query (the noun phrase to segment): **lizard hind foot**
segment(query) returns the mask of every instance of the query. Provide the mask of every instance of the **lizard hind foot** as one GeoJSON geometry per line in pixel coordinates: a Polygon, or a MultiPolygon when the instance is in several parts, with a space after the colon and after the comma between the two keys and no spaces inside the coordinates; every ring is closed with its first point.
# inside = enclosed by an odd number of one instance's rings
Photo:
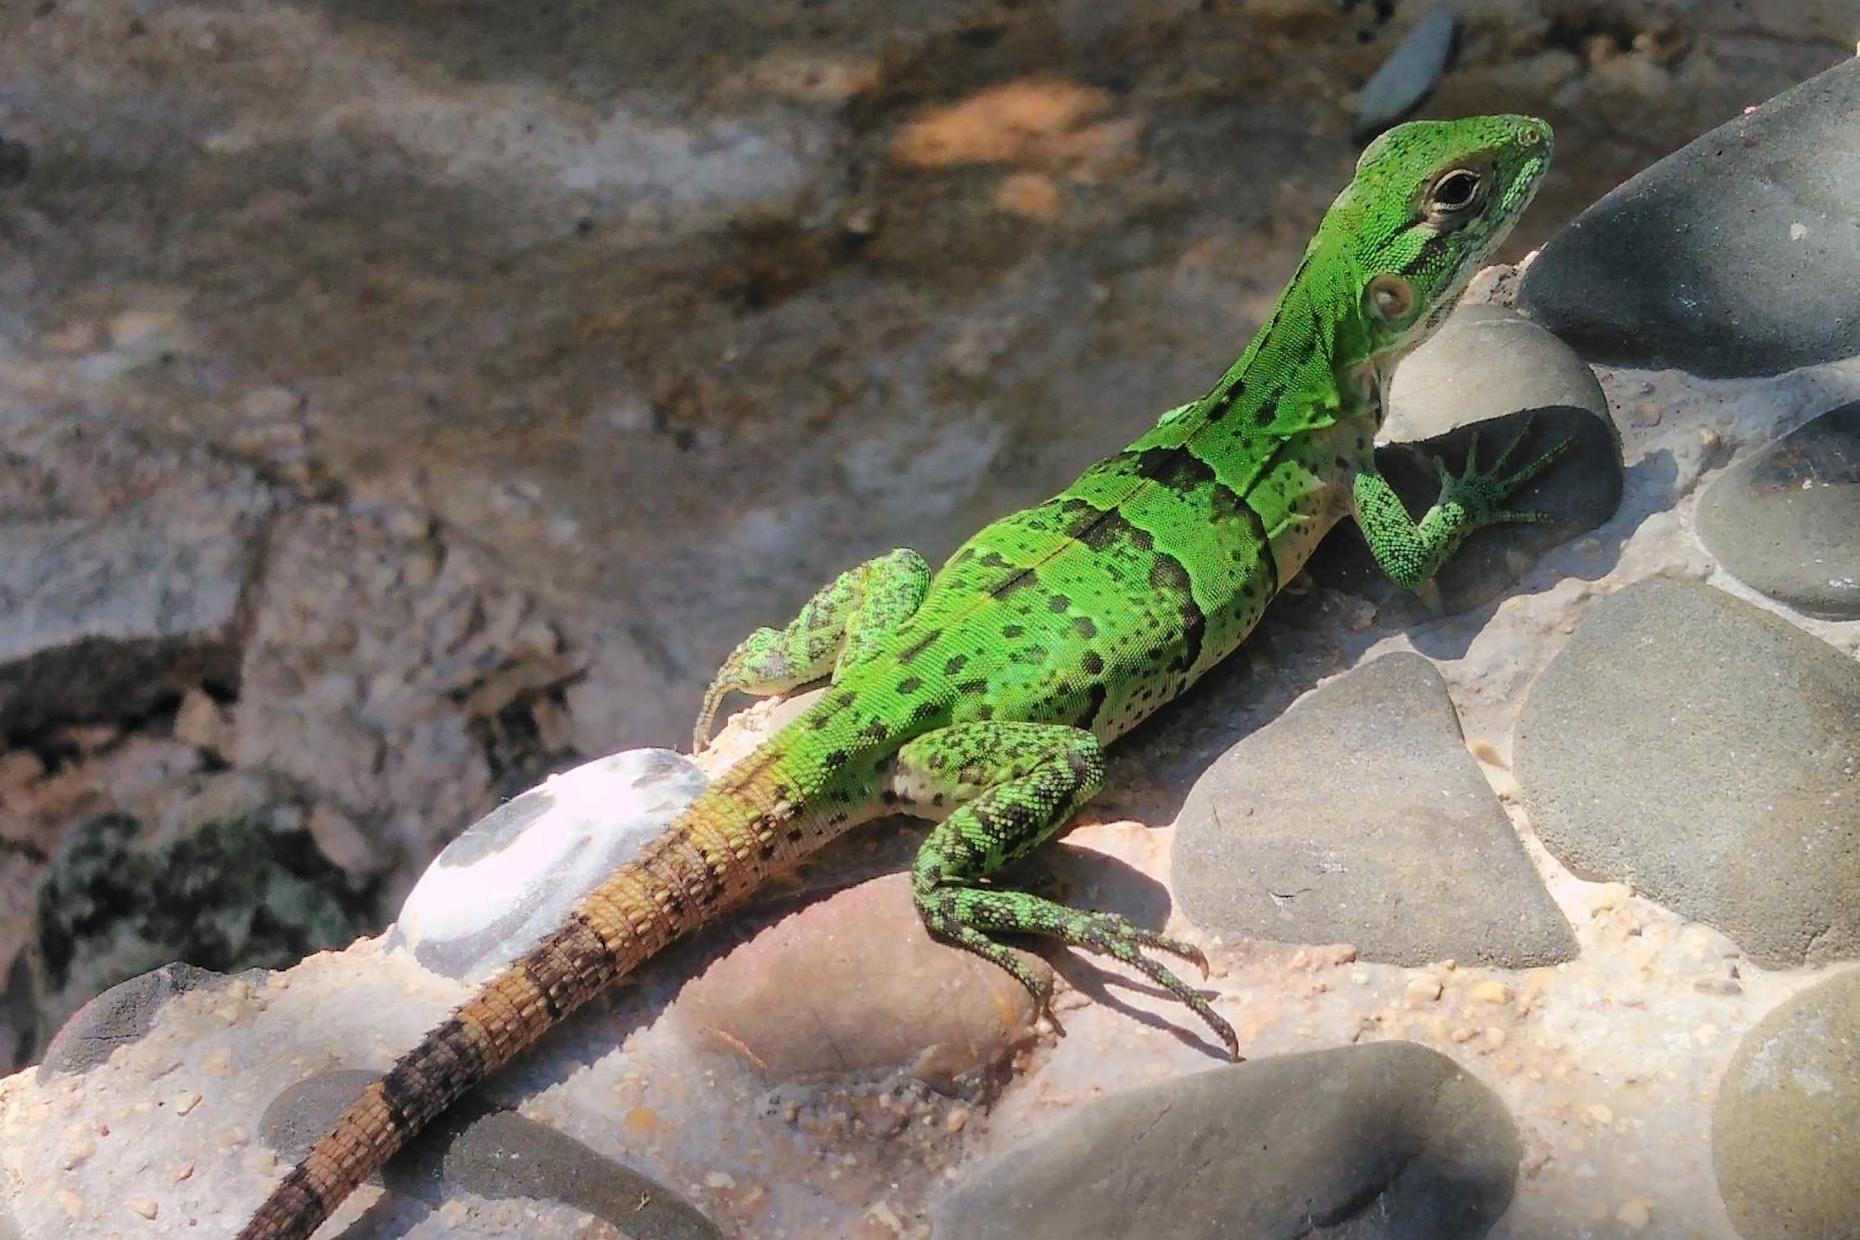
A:
{"type": "Polygon", "coordinates": [[[1086,730],[1061,725],[1024,723],[960,723],[909,742],[898,754],[894,778],[915,789],[931,788],[957,804],[920,847],[912,868],[913,896],[927,929],[937,938],[999,964],[1044,1003],[1043,982],[998,938],[1015,934],[1051,939],[1126,963],[1185,1005],[1213,1031],[1232,1056],[1238,1057],[1238,1037],[1200,991],[1188,985],[1150,953],[1173,955],[1207,971],[1205,955],[1192,944],[1139,926],[1119,914],[1076,910],[1043,896],[998,885],[994,877],[1063,829],[1078,806],[1096,792],[1104,777],[1100,741],[1086,730]]]}

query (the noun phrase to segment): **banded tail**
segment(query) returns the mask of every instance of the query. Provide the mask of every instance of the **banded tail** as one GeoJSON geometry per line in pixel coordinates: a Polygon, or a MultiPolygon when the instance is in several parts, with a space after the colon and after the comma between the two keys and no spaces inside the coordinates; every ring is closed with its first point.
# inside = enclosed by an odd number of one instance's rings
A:
{"type": "Polygon", "coordinates": [[[774,871],[815,850],[852,824],[844,814],[833,824],[818,806],[798,807],[781,761],[788,748],[779,732],[698,798],[634,860],[616,870],[577,904],[562,925],[493,979],[371,1085],[273,1190],[241,1233],[238,1240],[307,1240],[352,1191],[438,1115],[608,985],[633,971],[676,940],[749,896],[774,871]]]}

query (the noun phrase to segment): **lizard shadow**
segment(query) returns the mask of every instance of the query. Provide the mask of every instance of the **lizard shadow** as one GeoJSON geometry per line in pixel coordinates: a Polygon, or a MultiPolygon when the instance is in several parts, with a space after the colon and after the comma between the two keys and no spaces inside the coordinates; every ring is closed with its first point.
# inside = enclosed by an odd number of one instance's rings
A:
{"type": "MultiPolygon", "coordinates": [[[[1225,1061],[1227,1049],[1210,1036],[1198,1018],[1165,991],[1147,982],[1104,969],[1085,953],[1058,951],[1046,955],[1055,973],[1094,1005],[1101,1006],[1118,1014],[1121,1018],[1169,1035],[1185,1046],[1206,1054],[1215,1062],[1225,1061]],[[1134,1005],[1120,997],[1120,992],[1140,994],[1164,1006],[1161,1012],[1134,1005]]],[[[1192,970],[1186,980],[1194,984],[1192,970]]]]}

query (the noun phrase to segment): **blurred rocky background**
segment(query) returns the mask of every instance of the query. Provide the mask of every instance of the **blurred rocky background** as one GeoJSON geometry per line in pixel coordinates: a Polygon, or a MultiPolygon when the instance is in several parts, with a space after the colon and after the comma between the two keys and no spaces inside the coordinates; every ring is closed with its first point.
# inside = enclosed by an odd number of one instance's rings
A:
{"type": "Polygon", "coordinates": [[[670,6],[470,0],[21,0],[0,8],[0,1022],[0,1070],[31,1059],[74,1008],[109,984],[177,958],[216,971],[278,966],[384,925],[427,860],[456,831],[552,769],[627,746],[682,743],[709,671],[744,631],[783,619],[832,572],[897,544],[940,558],[985,518],[1046,494],[1223,370],[1259,321],[1368,133],[1421,95],[1420,115],[1531,111],[1556,124],[1559,160],[1509,254],[1519,256],[1598,195],[1683,142],[1853,52],[1849,0],[1459,0],[1448,22],[1416,0],[1193,0],[882,4],[871,0],[707,0],[670,6]]]}

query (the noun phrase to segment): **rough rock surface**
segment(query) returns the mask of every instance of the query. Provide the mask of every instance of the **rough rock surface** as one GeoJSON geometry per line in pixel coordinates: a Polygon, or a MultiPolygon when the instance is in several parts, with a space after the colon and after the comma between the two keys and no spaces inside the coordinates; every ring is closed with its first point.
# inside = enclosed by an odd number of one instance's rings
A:
{"type": "Polygon", "coordinates": [[[264,805],[226,817],[192,818],[183,830],[169,831],[122,814],[101,815],[73,832],[46,873],[35,897],[36,930],[32,978],[42,1030],[55,1030],[94,994],[177,958],[217,972],[288,966],[306,953],[346,945],[366,926],[366,899],[315,845],[301,807],[285,802],[264,805]]]}
{"type": "MultiPolygon", "coordinates": [[[[460,1106],[419,1137],[384,1173],[389,1189],[439,1206],[456,1189],[487,1198],[526,1198],[541,1203],[559,1203],[616,1226],[631,1240],[712,1240],[721,1233],[671,1188],[608,1158],[584,1144],[511,1110],[495,1110],[481,1104],[460,1106]]],[[[286,1163],[295,1163],[334,1123],[339,1114],[376,1076],[370,1071],[344,1070],[307,1078],[278,1095],[267,1108],[259,1126],[259,1135],[286,1163]]]]}
{"type": "Polygon", "coordinates": [[[1474,303],[1458,308],[1438,334],[1403,363],[1391,385],[1385,433],[1399,441],[1377,447],[1377,465],[1417,519],[1439,498],[1439,480],[1433,461],[1437,456],[1458,472],[1476,443],[1479,460],[1488,466],[1516,440],[1512,461],[1522,465],[1566,437],[1575,441],[1564,457],[1513,495],[1512,508],[1547,512],[1552,518],[1542,523],[1496,525],[1473,533],[1430,583],[1411,595],[1387,580],[1351,522],[1325,541],[1309,567],[1313,579],[1368,599],[1393,622],[1469,610],[1497,598],[1529,570],[1548,549],[1604,523],[1616,512],[1623,491],[1621,451],[1605,396],[1588,365],[1555,336],[1501,306],[1474,303]]]}
{"type": "Polygon", "coordinates": [[[1849,60],[1712,131],[1612,191],[1551,239],[1521,282],[1520,304],[1594,361],[1646,368],[1678,367],[1706,376],[1762,375],[1860,354],[1860,323],[1850,290],[1860,281],[1860,209],[1851,190],[1860,171],[1860,60],[1849,60]]]}
{"type": "Polygon", "coordinates": [[[1806,1240],[1853,1235],[1860,1215],[1860,971],[1847,971],[1821,983],[1770,1013],[1740,1044],[1724,1078],[1714,1113],[1713,1145],[1720,1190],[1733,1223],[1744,1240],[1806,1240]]]}
{"type": "MultiPolygon", "coordinates": [[[[771,1083],[904,1071],[936,1088],[950,1089],[958,1077],[993,1070],[1030,1036],[1037,1013],[1028,992],[999,967],[931,940],[911,902],[908,876],[891,875],[840,891],[785,918],[725,956],[686,987],[667,1015],[691,1042],[739,1058],[771,1083]]],[[[1036,975],[1051,975],[1045,961],[1028,956],[1036,975]]]]}
{"type": "Polygon", "coordinates": [[[629,750],[556,775],[480,819],[444,849],[417,882],[402,908],[387,943],[410,948],[423,966],[455,980],[481,981],[534,945],[546,933],[556,928],[581,897],[652,838],[706,786],[706,776],[691,760],[670,750],[629,750]]]}
{"type": "Polygon", "coordinates": [[[1188,1075],[1166,1083],[1127,1090],[1085,1107],[1041,1136],[977,1168],[935,1207],[933,1235],[939,1240],[1115,1240],[1136,1235],[1167,1240],[1212,1240],[1239,1235],[1264,1240],[1472,1240],[1485,1235],[1510,1201],[1522,1151],[1514,1125],[1496,1096],[1441,1055],[1410,1043],[1396,1042],[1286,1056],[1188,1075]]]}
{"type": "MultiPolygon", "coordinates": [[[[33,552],[0,565],[0,632],[41,644],[0,657],[0,729],[9,748],[0,758],[0,973],[8,978],[0,1063],[25,1053],[98,987],[185,953],[177,940],[126,953],[110,967],[61,987],[54,1010],[42,1014],[26,951],[39,933],[31,915],[46,869],[72,831],[105,813],[132,816],[155,838],[176,838],[214,821],[288,805],[316,846],[348,879],[356,913],[343,933],[380,923],[438,842],[574,753],[578,738],[563,701],[564,680],[604,642],[572,643],[550,608],[499,581],[494,563],[462,536],[395,502],[319,503],[288,438],[263,471],[206,449],[8,402],[0,407],[0,542],[33,552]]],[[[158,298],[83,339],[93,369],[141,375],[190,339],[171,304],[158,298]]],[[[255,429],[301,417],[301,401],[273,387],[240,404],[255,429]]],[[[197,941],[220,936],[223,908],[172,907],[173,919],[199,914],[197,941]]],[[[623,666],[602,682],[624,690],[636,677],[623,666]]]]}
{"type": "Polygon", "coordinates": [[[1548,849],[1582,876],[1623,882],[1686,915],[1720,927],[1761,964],[1774,967],[1860,957],[1860,792],[1853,775],[1860,758],[1860,664],[1755,606],[1706,586],[1651,579],[1631,586],[1600,602],[1534,684],[1516,729],[1516,770],[1533,823],[1548,849]]]}
{"type": "Polygon", "coordinates": [[[191,683],[236,684],[246,591],[259,556],[258,534],[272,502],[265,489],[251,482],[222,490],[161,495],[104,518],[71,516],[0,523],[0,618],[0,716],[9,732],[24,732],[55,720],[118,720],[132,718],[191,683]]]}
{"type": "Polygon", "coordinates": [[[1730,572],[1757,590],[1813,614],[1846,618],[1860,617],[1860,401],[1829,410],[1734,465],[1706,489],[1695,512],[1701,539],[1730,572]]]}
{"type": "Polygon", "coordinates": [[[574,676],[578,662],[550,608],[529,591],[508,585],[486,555],[468,542],[449,540],[426,520],[406,511],[381,519],[358,519],[332,506],[311,506],[286,514],[277,523],[243,656],[240,696],[232,711],[231,762],[281,773],[354,818],[380,851],[402,864],[423,862],[459,829],[544,774],[554,746],[534,728],[535,711],[574,676]],[[532,731],[528,744],[506,746],[504,722],[532,731]]]}
{"type": "Polygon", "coordinates": [[[1385,656],[1319,688],[1227,753],[1191,790],[1179,819],[1172,864],[1175,891],[1189,920],[1204,930],[1296,943],[1353,945],[1363,958],[1414,965],[1450,958],[1520,968],[1568,959],[1577,951],[1573,934],[1539,879],[1502,808],[1465,746],[1447,688],[1428,660],[1412,653],[1385,656]]]}

